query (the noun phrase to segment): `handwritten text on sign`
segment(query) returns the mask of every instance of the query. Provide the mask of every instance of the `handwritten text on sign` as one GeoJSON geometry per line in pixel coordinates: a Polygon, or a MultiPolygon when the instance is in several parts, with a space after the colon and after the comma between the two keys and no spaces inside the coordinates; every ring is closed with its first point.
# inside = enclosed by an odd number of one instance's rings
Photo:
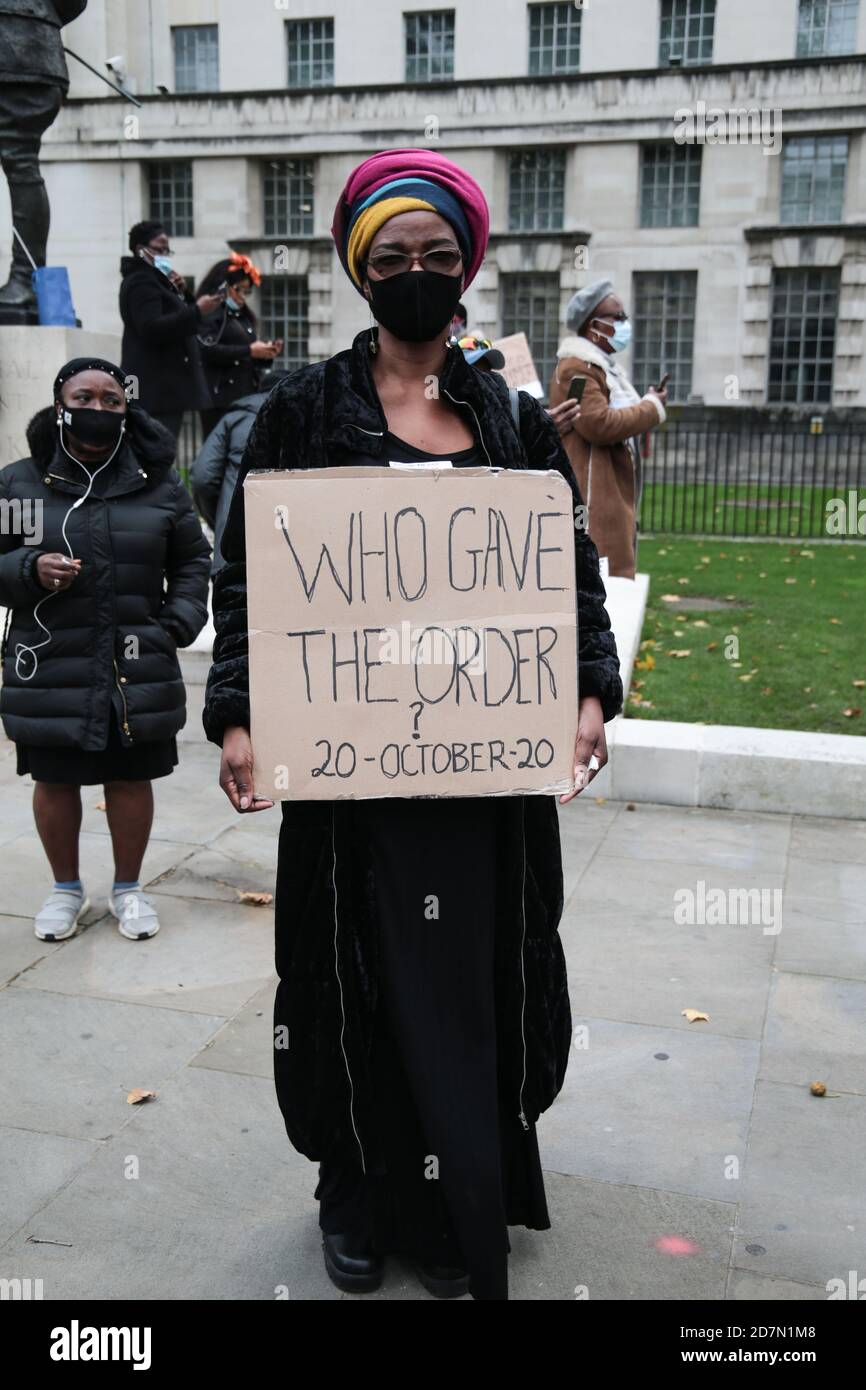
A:
{"type": "Polygon", "coordinates": [[[573,498],[567,482],[557,473],[486,469],[394,470],[375,466],[249,473],[245,489],[252,734],[256,793],[280,800],[475,795],[565,791],[570,788],[577,705],[577,670],[573,498]]]}

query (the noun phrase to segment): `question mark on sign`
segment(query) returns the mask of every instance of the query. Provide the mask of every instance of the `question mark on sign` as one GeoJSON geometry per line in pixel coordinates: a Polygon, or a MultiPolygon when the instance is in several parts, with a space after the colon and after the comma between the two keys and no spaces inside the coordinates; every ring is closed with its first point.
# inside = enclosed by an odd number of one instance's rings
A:
{"type": "Polygon", "coordinates": [[[413,728],[412,739],[420,739],[420,734],[418,731],[418,722],[424,707],[423,702],[419,701],[411,704],[409,709],[418,711],[413,718],[413,728]]]}

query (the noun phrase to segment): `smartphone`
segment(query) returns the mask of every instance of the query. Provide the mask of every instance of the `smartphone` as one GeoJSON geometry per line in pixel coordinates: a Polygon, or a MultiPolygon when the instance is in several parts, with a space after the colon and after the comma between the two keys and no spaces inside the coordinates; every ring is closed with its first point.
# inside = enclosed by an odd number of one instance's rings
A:
{"type": "Polygon", "coordinates": [[[571,382],[568,393],[568,399],[572,399],[580,403],[585,389],[587,378],[583,377],[574,377],[571,382]]]}

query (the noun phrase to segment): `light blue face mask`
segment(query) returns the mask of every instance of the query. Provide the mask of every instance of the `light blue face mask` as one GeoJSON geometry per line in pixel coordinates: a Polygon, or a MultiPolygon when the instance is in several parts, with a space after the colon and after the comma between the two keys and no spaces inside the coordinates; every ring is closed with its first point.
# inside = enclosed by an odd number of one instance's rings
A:
{"type": "Polygon", "coordinates": [[[230,295],[227,295],[225,302],[226,307],[229,312],[235,314],[239,314],[241,311],[243,306],[233,300],[230,295]]]}
{"type": "Polygon", "coordinates": [[[609,341],[615,352],[621,352],[626,350],[629,346],[632,340],[632,325],[629,319],[615,322],[615,331],[609,341]]]}
{"type": "Polygon", "coordinates": [[[152,265],[168,277],[173,268],[170,257],[162,255],[154,255],[152,265]]]}

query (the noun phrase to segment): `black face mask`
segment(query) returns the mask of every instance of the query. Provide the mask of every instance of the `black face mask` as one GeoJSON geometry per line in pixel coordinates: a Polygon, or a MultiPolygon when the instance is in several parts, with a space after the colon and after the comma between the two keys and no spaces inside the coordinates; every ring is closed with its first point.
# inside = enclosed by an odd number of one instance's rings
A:
{"type": "Polygon", "coordinates": [[[432,341],[449,326],[461,292],[461,277],[425,270],[417,271],[411,269],[383,280],[369,280],[371,308],[376,320],[400,340],[410,342],[432,341]]]}
{"type": "Polygon", "coordinates": [[[94,447],[110,447],[116,444],[120,436],[125,417],[122,412],[110,410],[100,410],[84,407],[71,408],[63,405],[61,418],[63,426],[68,428],[72,435],[82,443],[94,447]]]}

